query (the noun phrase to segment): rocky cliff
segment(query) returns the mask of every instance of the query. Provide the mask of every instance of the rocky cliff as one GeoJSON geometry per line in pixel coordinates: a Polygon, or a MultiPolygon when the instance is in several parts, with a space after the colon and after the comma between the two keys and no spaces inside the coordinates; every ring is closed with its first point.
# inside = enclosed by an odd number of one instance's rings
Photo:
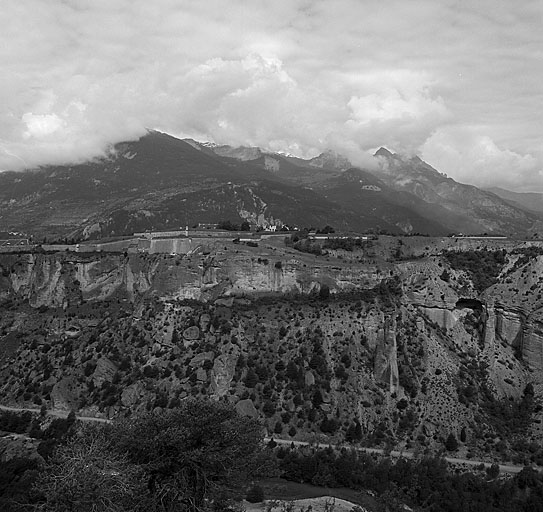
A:
{"type": "MultiPolygon", "coordinates": [[[[375,261],[361,264],[355,257],[315,257],[270,247],[250,248],[228,245],[209,253],[180,258],[167,255],[61,254],[3,255],[0,259],[0,294],[3,300],[0,334],[3,361],[0,394],[4,400],[78,410],[85,414],[114,416],[132,409],[173,407],[186,396],[207,396],[236,403],[240,412],[261,418],[270,434],[301,440],[312,434],[341,440],[358,423],[368,443],[379,444],[389,441],[404,447],[440,445],[450,432],[466,438],[464,446],[468,450],[491,449],[501,441],[510,443],[519,432],[501,421],[511,403],[516,415],[541,415],[532,405],[525,407],[528,384],[541,396],[543,380],[541,296],[542,256],[510,252],[493,285],[480,294],[469,271],[451,266],[446,258],[435,256],[407,261],[375,261]],[[332,295],[314,293],[327,285],[332,295]]],[[[536,440],[542,437],[536,422],[530,431],[536,440]]]]}
{"type": "Polygon", "coordinates": [[[270,258],[256,257],[251,253],[225,248],[213,256],[198,255],[190,256],[149,255],[141,254],[96,254],[88,256],[61,253],[39,254],[0,255],[0,297],[17,297],[28,301],[34,307],[44,306],[63,307],[73,303],[90,300],[98,301],[110,298],[126,298],[131,301],[151,294],[166,299],[184,299],[207,300],[226,295],[285,293],[300,293],[305,294],[318,291],[325,283],[333,292],[359,288],[371,288],[381,280],[374,265],[361,269],[353,264],[330,265],[323,261],[308,267],[303,257],[280,255],[270,258]]]}

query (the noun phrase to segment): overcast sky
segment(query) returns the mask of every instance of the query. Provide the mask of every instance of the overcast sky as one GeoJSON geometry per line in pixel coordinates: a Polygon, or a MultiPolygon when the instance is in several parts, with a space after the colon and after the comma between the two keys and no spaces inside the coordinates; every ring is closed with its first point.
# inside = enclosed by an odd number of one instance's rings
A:
{"type": "Polygon", "coordinates": [[[459,181],[481,185],[493,184],[520,191],[543,190],[543,0],[193,0],[0,0],[0,169],[18,169],[49,163],[80,161],[102,154],[108,144],[139,137],[149,127],[177,135],[235,145],[251,145],[311,157],[330,147],[362,165],[368,161],[368,153],[382,145],[396,152],[415,153],[459,181]]]}

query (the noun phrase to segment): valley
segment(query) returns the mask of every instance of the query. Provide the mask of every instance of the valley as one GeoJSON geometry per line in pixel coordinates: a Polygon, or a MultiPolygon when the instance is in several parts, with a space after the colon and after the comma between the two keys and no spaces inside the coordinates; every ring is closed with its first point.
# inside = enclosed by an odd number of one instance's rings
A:
{"type": "MultiPolygon", "coordinates": [[[[96,471],[93,478],[146,474],[147,488],[132,480],[130,485],[151,500],[160,498],[148,459],[168,475],[164,489],[175,503],[179,486],[170,484],[188,469],[178,461],[217,443],[214,435],[225,436],[226,455],[245,450],[228,427],[231,420],[250,433],[250,460],[258,461],[259,472],[236,481],[235,498],[261,496],[258,481],[274,496],[296,483],[309,495],[330,487],[368,510],[401,510],[404,504],[461,503],[465,486],[527,504],[539,498],[524,491],[527,485],[538,489],[543,458],[543,233],[541,211],[523,206],[538,198],[493,193],[453,181],[417,157],[397,155],[381,147],[368,169],[353,167],[347,159],[330,150],[309,161],[249,147],[218,146],[151,132],[138,140],[114,145],[104,157],[83,164],[45,167],[22,173],[0,173],[0,423],[7,433],[0,438],[0,461],[6,465],[7,504],[20,491],[23,500],[43,500],[43,491],[30,495],[24,479],[45,478],[59,457],[69,456],[54,470],[61,473],[75,463],[70,450],[87,450],[87,461],[77,472],[96,471]],[[167,466],[150,451],[142,460],[139,446],[155,442],[182,453],[167,466]],[[177,432],[171,439],[154,430],[160,421],[177,432]],[[134,424],[147,432],[131,449],[134,424]],[[227,417],[209,439],[206,424],[227,417]],[[132,457],[132,470],[116,469],[123,458],[132,457]],[[201,419],[187,424],[185,411],[201,419]]],[[[192,475],[190,496],[204,497],[192,475]]],[[[122,497],[134,508],[134,493],[122,497]]],[[[207,470],[214,474],[220,467],[211,462],[207,470]]]]}

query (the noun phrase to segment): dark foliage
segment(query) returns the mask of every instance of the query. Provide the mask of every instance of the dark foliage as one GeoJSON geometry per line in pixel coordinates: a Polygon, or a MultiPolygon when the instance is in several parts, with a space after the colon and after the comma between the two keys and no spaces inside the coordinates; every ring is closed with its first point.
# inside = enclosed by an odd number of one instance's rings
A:
{"type": "Polygon", "coordinates": [[[351,252],[356,248],[360,248],[362,245],[362,239],[358,238],[347,237],[345,238],[331,238],[324,241],[323,248],[333,250],[345,250],[351,252]]]}
{"type": "Polygon", "coordinates": [[[458,442],[454,434],[450,433],[445,443],[445,448],[450,452],[456,451],[458,448],[458,442]]]}
{"type": "Polygon", "coordinates": [[[443,459],[435,458],[425,458],[421,460],[412,460],[400,459],[394,461],[384,458],[377,461],[368,454],[342,449],[339,453],[331,449],[315,450],[308,448],[295,450],[291,449],[279,458],[280,469],[284,478],[298,482],[304,482],[331,487],[346,487],[357,490],[371,489],[382,498],[393,496],[398,503],[405,503],[414,508],[436,512],[463,512],[467,511],[480,512],[523,512],[543,510],[543,475],[528,467],[523,469],[519,474],[508,480],[495,479],[497,466],[490,468],[488,473],[480,476],[472,473],[452,473],[443,459]]]}
{"type": "Polygon", "coordinates": [[[0,411],[0,430],[8,432],[16,433],[21,434],[27,432],[29,428],[32,421],[32,415],[29,411],[21,413],[10,411],[0,411]]]}
{"type": "Polygon", "coordinates": [[[261,454],[262,431],[258,422],[239,416],[230,406],[208,401],[185,400],[174,410],[141,414],[116,422],[112,425],[87,425],[56,450],[39,479],[35,489],[41,494],[45,510],[116,510],[181,511],[226,510],[245,495],[244,489],[248,480],[267,474],[271,466],[261,454]]]}
{"type": "Polygon", "coordinates": [[[247,491],[246,500],[250,503],[261,503],[264,499],[264,492],[262,487],[258,485],[254,485],[247,491]]]}
{"type": "Polygon", "coordinates": [[[475,288],[480,292],[491,286],[495,283],[498,276],[506,261],[506,250],[500,250],[492,251],[484,250],[477,251],[467,251],[463,252],[451,251],[445,251],[443,254],[453,269],[466,271],[469,273],[475,288]]]}
{"type": "Polygon", "coordinates": [[[317,255],[321,255],[323,253],[321,245],[317,242],[311,240],[306,236],[295,234],[285,238],[285,244],[287,247],[291,247],[301,252],[317,255]]]}

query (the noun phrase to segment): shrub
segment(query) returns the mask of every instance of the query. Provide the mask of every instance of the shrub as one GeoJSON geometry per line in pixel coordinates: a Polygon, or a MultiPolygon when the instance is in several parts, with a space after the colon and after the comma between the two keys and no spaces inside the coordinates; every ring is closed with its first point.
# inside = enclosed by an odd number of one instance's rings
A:
{"type": "Polygon", "coordinates": [[[250,503],[261,503],[264,499],[264,492],[262,487],[258,485],[254,485],[247,491],[246,500],[250,503]]]}
{"type": "Polygon", "coordinates": [[[456,451],[458,448],[458,442],[454,434],[450,433],[445,443],[445,447],[449,452],[456,451]]]}

